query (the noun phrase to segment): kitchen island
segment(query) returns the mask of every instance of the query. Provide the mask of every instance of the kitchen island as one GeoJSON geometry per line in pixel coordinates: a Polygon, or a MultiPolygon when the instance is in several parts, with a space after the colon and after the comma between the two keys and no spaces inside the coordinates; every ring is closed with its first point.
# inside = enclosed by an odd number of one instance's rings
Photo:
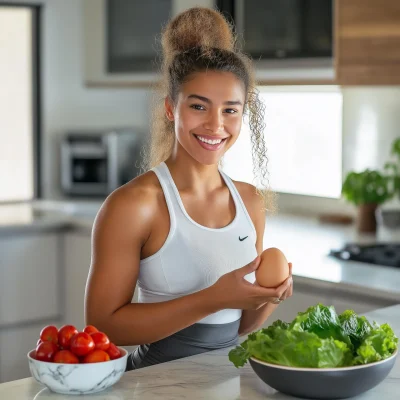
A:
{"type": "MultiPolygon", "coordinates": [[[[111,388],[93,395],[80,397],[95,400],[106,399],[110,400],[135,399],[145,400],[162,399],[219,399],[293,399],[293,397],[284,395],[276,391],[261,381],[248,364],[244,368],[236,369],[228,358],[228,353],[233,347],[226,348],[170,362],[125,373],[121,380],[111,388]]],[[[39,384],[32,378],[28,378],[5,383],[0,385],[0,399],[15,400],[38,400],[45,399],[52,400],[70,399],[73,397],[53,393],[39,384]]],[[[400,393],[400,357],[397,357],[396,363],[387,378],[377,386],[356,398],[360,400],[398,400],[400,393]]],[[[386,322],[392,326],[397,336],[400,336],[400,305],[396,305],[370,312],[366,316],[380,324],[386,322]]],[[[241,341],[246,338],[242,336],[241,341]]]]}

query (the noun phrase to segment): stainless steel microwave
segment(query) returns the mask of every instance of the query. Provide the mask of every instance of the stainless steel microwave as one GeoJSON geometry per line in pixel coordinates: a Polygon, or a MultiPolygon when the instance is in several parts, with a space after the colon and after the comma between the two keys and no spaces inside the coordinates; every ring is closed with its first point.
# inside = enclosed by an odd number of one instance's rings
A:
{"type": "Polygon", "coordinates": [[[140,154],[143,141],[143,132],[136,132],[130,129],[117,129],[92,132],[68,132],[61,140],[61,185],[63,193],[68,195],[91,196],[106,196],[114,190],[129,181],[140,173],[141,158],[140,154]]]}

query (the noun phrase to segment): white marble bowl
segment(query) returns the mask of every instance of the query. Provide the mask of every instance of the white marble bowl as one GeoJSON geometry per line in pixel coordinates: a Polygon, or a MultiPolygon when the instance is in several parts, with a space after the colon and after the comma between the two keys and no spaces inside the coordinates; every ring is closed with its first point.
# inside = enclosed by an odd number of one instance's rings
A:
{"type": "Polygon", "coordinates": [[[32,376],[39,383],[44,385],[52,391],[63,394],[87,394],[99,392],[115,384],[121,378],[125,371],[126,367],[128,353],[126,349],[118,347],[121,352],[122,356],[117,359],[103,362],[82,364],[68,364],[45,362],[34,359],[32,355],[35,350],[31,350],[28,354],[29,365],[32,376]]]}

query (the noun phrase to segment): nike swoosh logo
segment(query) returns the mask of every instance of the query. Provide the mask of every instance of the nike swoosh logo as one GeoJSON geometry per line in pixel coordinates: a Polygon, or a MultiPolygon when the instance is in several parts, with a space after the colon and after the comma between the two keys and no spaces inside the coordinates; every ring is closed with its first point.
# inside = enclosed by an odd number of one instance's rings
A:
{"type": "Polygon", "coordinates": [[[242,241],[243,241],[247,238],[249,237],[247,236],[243,238],[242,239],[239,235],[239,240],[242,241]]]}

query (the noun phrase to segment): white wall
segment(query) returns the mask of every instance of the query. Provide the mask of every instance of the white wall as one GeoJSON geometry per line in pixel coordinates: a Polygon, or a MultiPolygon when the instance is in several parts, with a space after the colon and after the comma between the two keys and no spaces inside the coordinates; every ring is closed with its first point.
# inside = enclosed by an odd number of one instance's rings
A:
{"type": "Polygon", "coordinates": [[[69,129],[103,129],[108,127],[129,126],[144,128],[148,127],[148,91],[144,89],[111,89],[88,88],[84,86],[82,0],[15,0],[11,3],[30,3],[43,5],[42,42],[42,152],[42,172],[43,180],[42,184],[43,196],[47,198],[58,198],[62,195],[59,186],[59,164],[58,141],[61,135],[69,129]]]}

